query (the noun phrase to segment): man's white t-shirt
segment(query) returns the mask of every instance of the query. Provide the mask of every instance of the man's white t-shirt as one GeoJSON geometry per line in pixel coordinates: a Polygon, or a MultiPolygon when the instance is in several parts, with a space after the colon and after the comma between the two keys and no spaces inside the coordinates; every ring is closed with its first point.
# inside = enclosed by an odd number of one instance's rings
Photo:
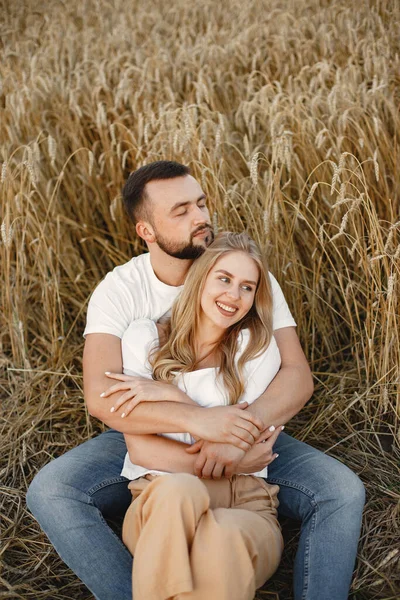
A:
{"type": "MultiPolygon", "coordinates": [[[[144,318],[156,321],[170,310],[174,301],[184,286],[169,286],[159,280],[154,273],[151,263],[149,252],[133,258],[128,262],[115,268],[98,284],[89,301],[86,326],[84,336],[93,333],[102,333],[111,334],[121,338],[126,330],[133,321],[144,318]]],[[[274,276],[269,273],[273,297],[273,330],[296,325],[280,287],[274,276]]]]}

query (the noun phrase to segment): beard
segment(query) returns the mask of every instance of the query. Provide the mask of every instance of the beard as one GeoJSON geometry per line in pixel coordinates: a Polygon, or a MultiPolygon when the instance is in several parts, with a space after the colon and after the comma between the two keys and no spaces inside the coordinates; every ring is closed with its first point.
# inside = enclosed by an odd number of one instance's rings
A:
{"type": "Polygon", "coordinates": [[[208,235],[205,240],[207,246],[213,241],[214,237],[213,230],[209,227],[201,227],[191,234],[189,241],[180,244],[172,242],[163,237],[153,226],[154,231],[155,229],[156,241],[161,250],[172,257],[184,260],[194,260],[200,257],[204,252],[206,248],[200,244],[198,246],[192,242],[195,235],[204,229],[208,231],[208,235]]]}

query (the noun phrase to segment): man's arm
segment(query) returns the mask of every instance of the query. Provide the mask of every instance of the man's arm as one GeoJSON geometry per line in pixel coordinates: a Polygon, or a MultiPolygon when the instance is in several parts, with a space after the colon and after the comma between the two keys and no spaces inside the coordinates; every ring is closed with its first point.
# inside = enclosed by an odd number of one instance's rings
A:
{"type": "Polygon", "coordinates": [[[273,425],[278,426],[286,423],[303,408],[307,401],[311,398],[314,388],[312,374],[294,327],[286,327],[273,332],[281,355],[281,368],[273,380],[261,396],[246,409],[260,417],[266,427],[273,425]]]}
{"type": "Polygon", "coordinates": [[[246,403],[240,406],[203,408],[196,403],[191,404],[165,401],[141,402],[125,419],[110,410],[118,399],[120,392],[101,398],[100,396],[109,386],[109,381],[105,375],[105,371],[122,372],[121,340],[117,337],[109,334],[88,334],[86,338],[83,361],[84,393],[89,413],[109,426],[123,433],[140,434],[165,433],[190,433],[196,438],[226,442],[247,450],[251,447],[262,429],[262,422],[257,416],[246,412],[246,403]]]}
{"type": "MultiPolygon", "coordinates": [[[[284,424],[300,411],[312,395],[314,387],[310,368],[301,346],[294,327],[286,327],[273,332],[281,355],[281,367],[279,371],[262,395],[245,410],[258,416],[263,423],[265,429],[271,425],[277,427],[284,424]]],[[[195,467],[195,473],[200,474],[206,468],[206,474],[218,478],[220,471],[225,467],[225,472],[229,477],[237,470],[237,466],[243,458],[243,452],[238,448],[233,448],[228,444],[209,442],[205,442],[197,456],[195,467]]],[[[255,462],[254,471],[258,470],[255,462]]]]}
{"type": "MultiPolygon", "coordinates": [[[[199,452],[188,453],[187,449],[191,447],[181,442],[157,435],[124,435],[130,459],[132,463],[146,468],[174,473],[179,472],[184,472],[197,475],[195,468],[195,461],[199,452]]],[[[265,442],[256,444],[246,453],[241,461],[236,467],[236,473],[252,473],[260,471],[277,457],[273,452],[273,446],[281,430],[279,427],[275,432],[267,434],[265,442]]],[[[222,468],[218,475],[213,474],[213,479],[220,479],[224,474],[222,468]]],[[[209,479],[210,475],[206,472],[197,474],[201,477],[209,479]]]]}
{"type": "Polygon", "coordinates": [[[125,439],[130,459],[132,463],[143,467],[149,469],[159,470],[173,473],[180,472],[184,472],[194,474],[194,465],[196,458],[196,454],[188,454],[185,450],[188,446],[187,444],[161,436],[155,435],[133,435],[125,434],[125,439]]]}
{"type": "Polygon", "coordinates": [[[98,334],[88,334],[85,341],[83,360],[83,371],[84,393],[85,400],[89,414],[111,427],[123,433],[140,434],[178,432],[188,432],[186,420],[191,416],[192,409],[199,407],[193,403],[193,407],[186,405],[171,402],[141,403],[135,409],[127,418],[121,419],[119,414],[111,413],[110,410],[122,393],[118,392],[102,399],[101,394],[110,387],[110,380],[106,377],[105,372],[110,371],[117,373],[122,373],[122,362],[121,339],[111,334],[98,334]]]}

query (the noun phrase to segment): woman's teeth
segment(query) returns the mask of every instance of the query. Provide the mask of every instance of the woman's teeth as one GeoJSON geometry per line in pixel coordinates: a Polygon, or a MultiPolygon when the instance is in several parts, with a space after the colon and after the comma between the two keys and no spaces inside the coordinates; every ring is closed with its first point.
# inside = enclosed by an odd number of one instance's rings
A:
{"type": "Polygon", "coordinates": [[[216,302],[217,306],[218,306],[224,310],[231,313],[235,313],[237,310],[237,308],[233,308],[219,302],[216,302]]]}

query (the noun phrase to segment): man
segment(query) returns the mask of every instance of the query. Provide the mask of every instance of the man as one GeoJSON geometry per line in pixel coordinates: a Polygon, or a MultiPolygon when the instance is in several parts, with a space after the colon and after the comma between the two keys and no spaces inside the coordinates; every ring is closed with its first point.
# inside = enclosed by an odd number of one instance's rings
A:
{"type": "MultiPolygon", "coordinates": [[[[135,258],[108,274],[93,293],[88,310],[84,356],[84,375],[85,397],[89,413],[107,424],[111,429],[51,462],[40,471],[28,489],[27,504],[62,558],[99,600],[131,600],[131,556],[121,541],[107,524],[105,518],[124,514],[131,500],[126,479],[120,476],[126,449],[123,434],[143,434],[188,430],[184,428],[193,416],[192,407],[170,402],[143,402],[124,418],[111,410],[121,391],[104,398],[103,393],[110,386],[105,371],[122,373],[121,338],[130,321],[144,317],[158,319],[169,310],[192,263],[204,250],[212,238],[209,215],[201,188],[185,166],[170,161],[159,161],[138,169],[128,179],[123,192],[126,208],[136,224],[136,233],[147,242],[149,253],[135,258]]],[[[273,449],[279,456],[269,467],[269,482],[280,485],[280,514],[300,520],[302,525],[294,572],[294,596],[296,600],[343,600],[347,598],[357,548],[364,497],[364,489],[358,477],[336,460],[281,432],[273,449]]],[[[248,408],[255,426],[283,425],[302,408],[312,394],[311,374],[298,340],[290,313],[278,284],[272,279],[274,304],[285,316],[281,323],[274,322],[274,333],[282,359],[281,369],[264,394],[248,408]]],[[[235,472],[245,455],[244,449],[225,443],[214,443],[204,430],[205,441],[196,461],[196,473],[204,477],[218,477],[235,472]]]]}

